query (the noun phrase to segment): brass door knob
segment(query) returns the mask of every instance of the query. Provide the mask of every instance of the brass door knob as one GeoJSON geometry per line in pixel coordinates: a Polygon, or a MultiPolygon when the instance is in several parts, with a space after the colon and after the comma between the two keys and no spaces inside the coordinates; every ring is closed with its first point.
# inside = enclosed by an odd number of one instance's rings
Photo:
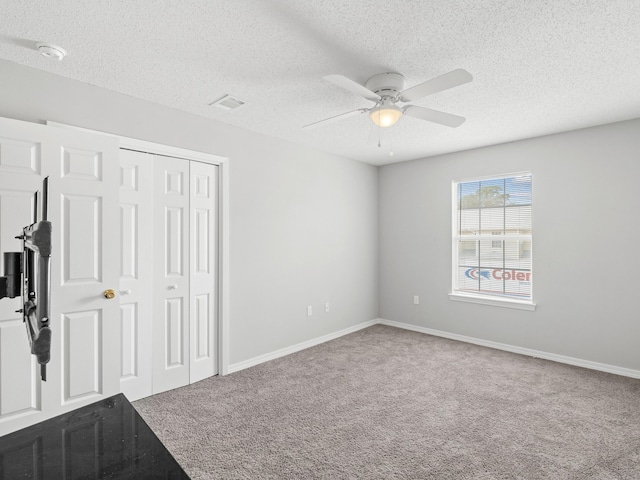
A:
{"type": "Polygon", "coordinates": [[[115,291],[112,289],[106,289],[103,294],[106,299],[113,299],[116,295],[115,291]]]}

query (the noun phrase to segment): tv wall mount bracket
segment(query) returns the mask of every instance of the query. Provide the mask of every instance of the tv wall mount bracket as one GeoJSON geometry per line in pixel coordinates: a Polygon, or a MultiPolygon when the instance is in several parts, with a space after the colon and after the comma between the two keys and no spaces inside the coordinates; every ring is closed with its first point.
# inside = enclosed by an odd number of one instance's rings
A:
{"type": "Polygon", "coordinates": [[[22,252],[7,252],[3,253],[4,267],[4,276],[0,277],[0,298],[11,298],[22,297],[22,308],[15,313],[22,313],[31,351],[40,365],[41,379],[46,382],[46,366],[50,359],[51,340],[50,309],[51,276],[50,271],[52,225],[47,219],[48,176],[43,181],[42,192],[35,192],[33,206],[33,223],[23,228],[22,233],[14,238],[22,241],[22,252]]]}

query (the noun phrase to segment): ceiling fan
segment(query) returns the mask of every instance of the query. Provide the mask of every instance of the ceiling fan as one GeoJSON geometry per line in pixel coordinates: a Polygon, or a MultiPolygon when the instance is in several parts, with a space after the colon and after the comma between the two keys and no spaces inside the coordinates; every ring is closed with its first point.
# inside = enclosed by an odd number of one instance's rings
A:
{"type": "Polygon", "coordinates": [[[470,73],[463,69],[457,69],[412,87],[405,89],[406,83],[404,77],[400,74],[394,72],[378,74],[368,79],[364,86],[342,75],[330,75],[322,77],[327,81],[376,103],[372,108],[362,108],[341,114],[303,126],[304,129],[320,126],[364,113],[368,113],[371,120],[379,127],[389,127],[395,124],[403,114],[454,128],[459,126],[465,121],[464,117],[410,104],[399,107],[396,103],[405,103],[470,82],[473,78],[470,73]]]}

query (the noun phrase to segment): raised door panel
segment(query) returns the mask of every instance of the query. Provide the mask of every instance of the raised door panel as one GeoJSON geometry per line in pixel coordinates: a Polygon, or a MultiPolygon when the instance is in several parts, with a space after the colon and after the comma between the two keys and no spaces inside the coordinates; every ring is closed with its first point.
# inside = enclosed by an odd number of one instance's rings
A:
{"type": "Polygon", "coordinates": [[[217,166],[198,162],[191,162],[190,171],[190,185],[191,245],[190,256],[190,298],[191,310],[190,323],[190,383],[204,379],[217,373],[217,351],[215,347],[217,340],[217,259],[218,255],[217,236],[217,183],[217,166]]]}
{"type": "Polygon", "coordinates": [[[81,400],[86,397],[92,397],[102,394],[103,386],[101,379],[101,375],[103,368],[103,361],[110,361],[104,357],[102,349],[103,340],[102,336],[103,328],[103,321],[100,310],[83,311],[63,314],[61,338],[64,355],[63,390],[63,403],[67,404],[81,400]],[[76,368],[81,364],[82,368],[76,368]]]}
{"type": "MultiPolygon", "coordinates": [[[[6,173],[0,173],[0,271],[4,276],[4,259],[2,253],[7,252],[22,252],[22,242],[14,237],[21,235],[23,227],[32,223],[33,215],[33,193],[41,188],[41,179],[37,177],[30,177],[6,173]]],[[[0,328],[2,327],[1,322],[7,320],[22,319],[21,315],[15,311],[22,307],[20,298],[5,298],[0,301],[0,328]]]]}
{"type": "Polygon", "coordinates": [[[22,319],[0,321],[0,364],[5,366],[0,377],[0,418],[8,418],[14,416],[22,416],[37,413],[41,408],[39,372],[35,358],[30,355],[30,349],[22,319]]]}
{"type": "Polygon", "coordinates": [[[153,209],[152,168],[153,156],[145,153],[121,149],[120,154],[120,241],[121,251],[120,274],[120,311],[121,333],[120,384],[122,392],[132,401],[152,394],[152,297],[153,275],[153,209]]]}
{"type": "Polygon", "coordinates": [[[177,206],[165,206],[164,211],[164,226],[163,241],[165,245],[164,272],[165,278],[184,278],[185,268],[184,248],[183,235],[185,220],[185,207],[181,205],[177,206]]]}
{"type": "Polygon", "coordinates": [[[153,165],[154,177],[154,286],[153,353],[153,394],[189,384],[189,238],[189,162],[171,157],[155,156],[153,165]]]}
{"type": "Polygon", "coordinates": [[[16,132],[16,135],[10,134],[10,136],[0,136],[0,173],[5,174],[10,174],[15,173],[39,177],[41,174],[41,144],[37,140],[33,140],[29,133],[16,132]]]}
{"type": "Polygon", "coordinates": [[[138,279],[139,267],[139,248],[141,248],[138,228],[138,224],[140,219],[139,205],[132,203],[123,203],[121,200],[120,209],[121,256],[121,281],[128,280],[138,279]]]}
{"type": "Polygon", "coordinates": [[[165,336],[164,355],[165,359],[164,366],[165,370],[182,367],[185,365],[184,344],[183,339],[185,327],[184,308],[183,298],[179,297],[165,299],[164,324],[165,336]]]}
{"type": "Polygon", "coordinates": [[[62,286],[98,284],[102,282],[102,246],[104,211],[100,195],[78,195],[62,194],[62,212],[60,226],[62,236],[61,241],[61,260],[63,277],[62,286]]]}
{"type": "Polygon", "coordinates": [[[140,322],[137,303],[121,303],[120,307],[121,329],[121,387],[123,381],[140,376],[139,365],[139,341],[140,322]]]}

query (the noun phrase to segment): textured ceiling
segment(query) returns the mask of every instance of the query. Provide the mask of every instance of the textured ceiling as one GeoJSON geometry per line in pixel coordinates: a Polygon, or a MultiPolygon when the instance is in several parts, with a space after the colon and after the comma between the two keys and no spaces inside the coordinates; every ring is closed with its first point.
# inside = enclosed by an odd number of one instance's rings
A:
{"type": "Polygon", "coordinates": [[[206,117],[357,160],[379,165],[589,126],[640,117],[640,1],[634,0],[271,0],[93,1],[65,0],[2,0],[0,7],[0,58],[206,117]],[[370,141],[372,124],[365,114],[311,130],[301,130],[302,125],[373,104],[322,79],[327,74],[342,74],[363,84],[373,74],[391,71],[403,74],[409,87],[457,68],[464,68],[474,76],[473,82],[418,100],[415,104],[464,116],[468,120],[456,130],[405,116],[382,137],[382,148],[370,141]],[[35,51],[36,40],[62,45],[69,53],[62,63],[45,58],[35,51]],[[236,111],[228,112],[207,105],[227,93],[248,102],[236,111]]]}

